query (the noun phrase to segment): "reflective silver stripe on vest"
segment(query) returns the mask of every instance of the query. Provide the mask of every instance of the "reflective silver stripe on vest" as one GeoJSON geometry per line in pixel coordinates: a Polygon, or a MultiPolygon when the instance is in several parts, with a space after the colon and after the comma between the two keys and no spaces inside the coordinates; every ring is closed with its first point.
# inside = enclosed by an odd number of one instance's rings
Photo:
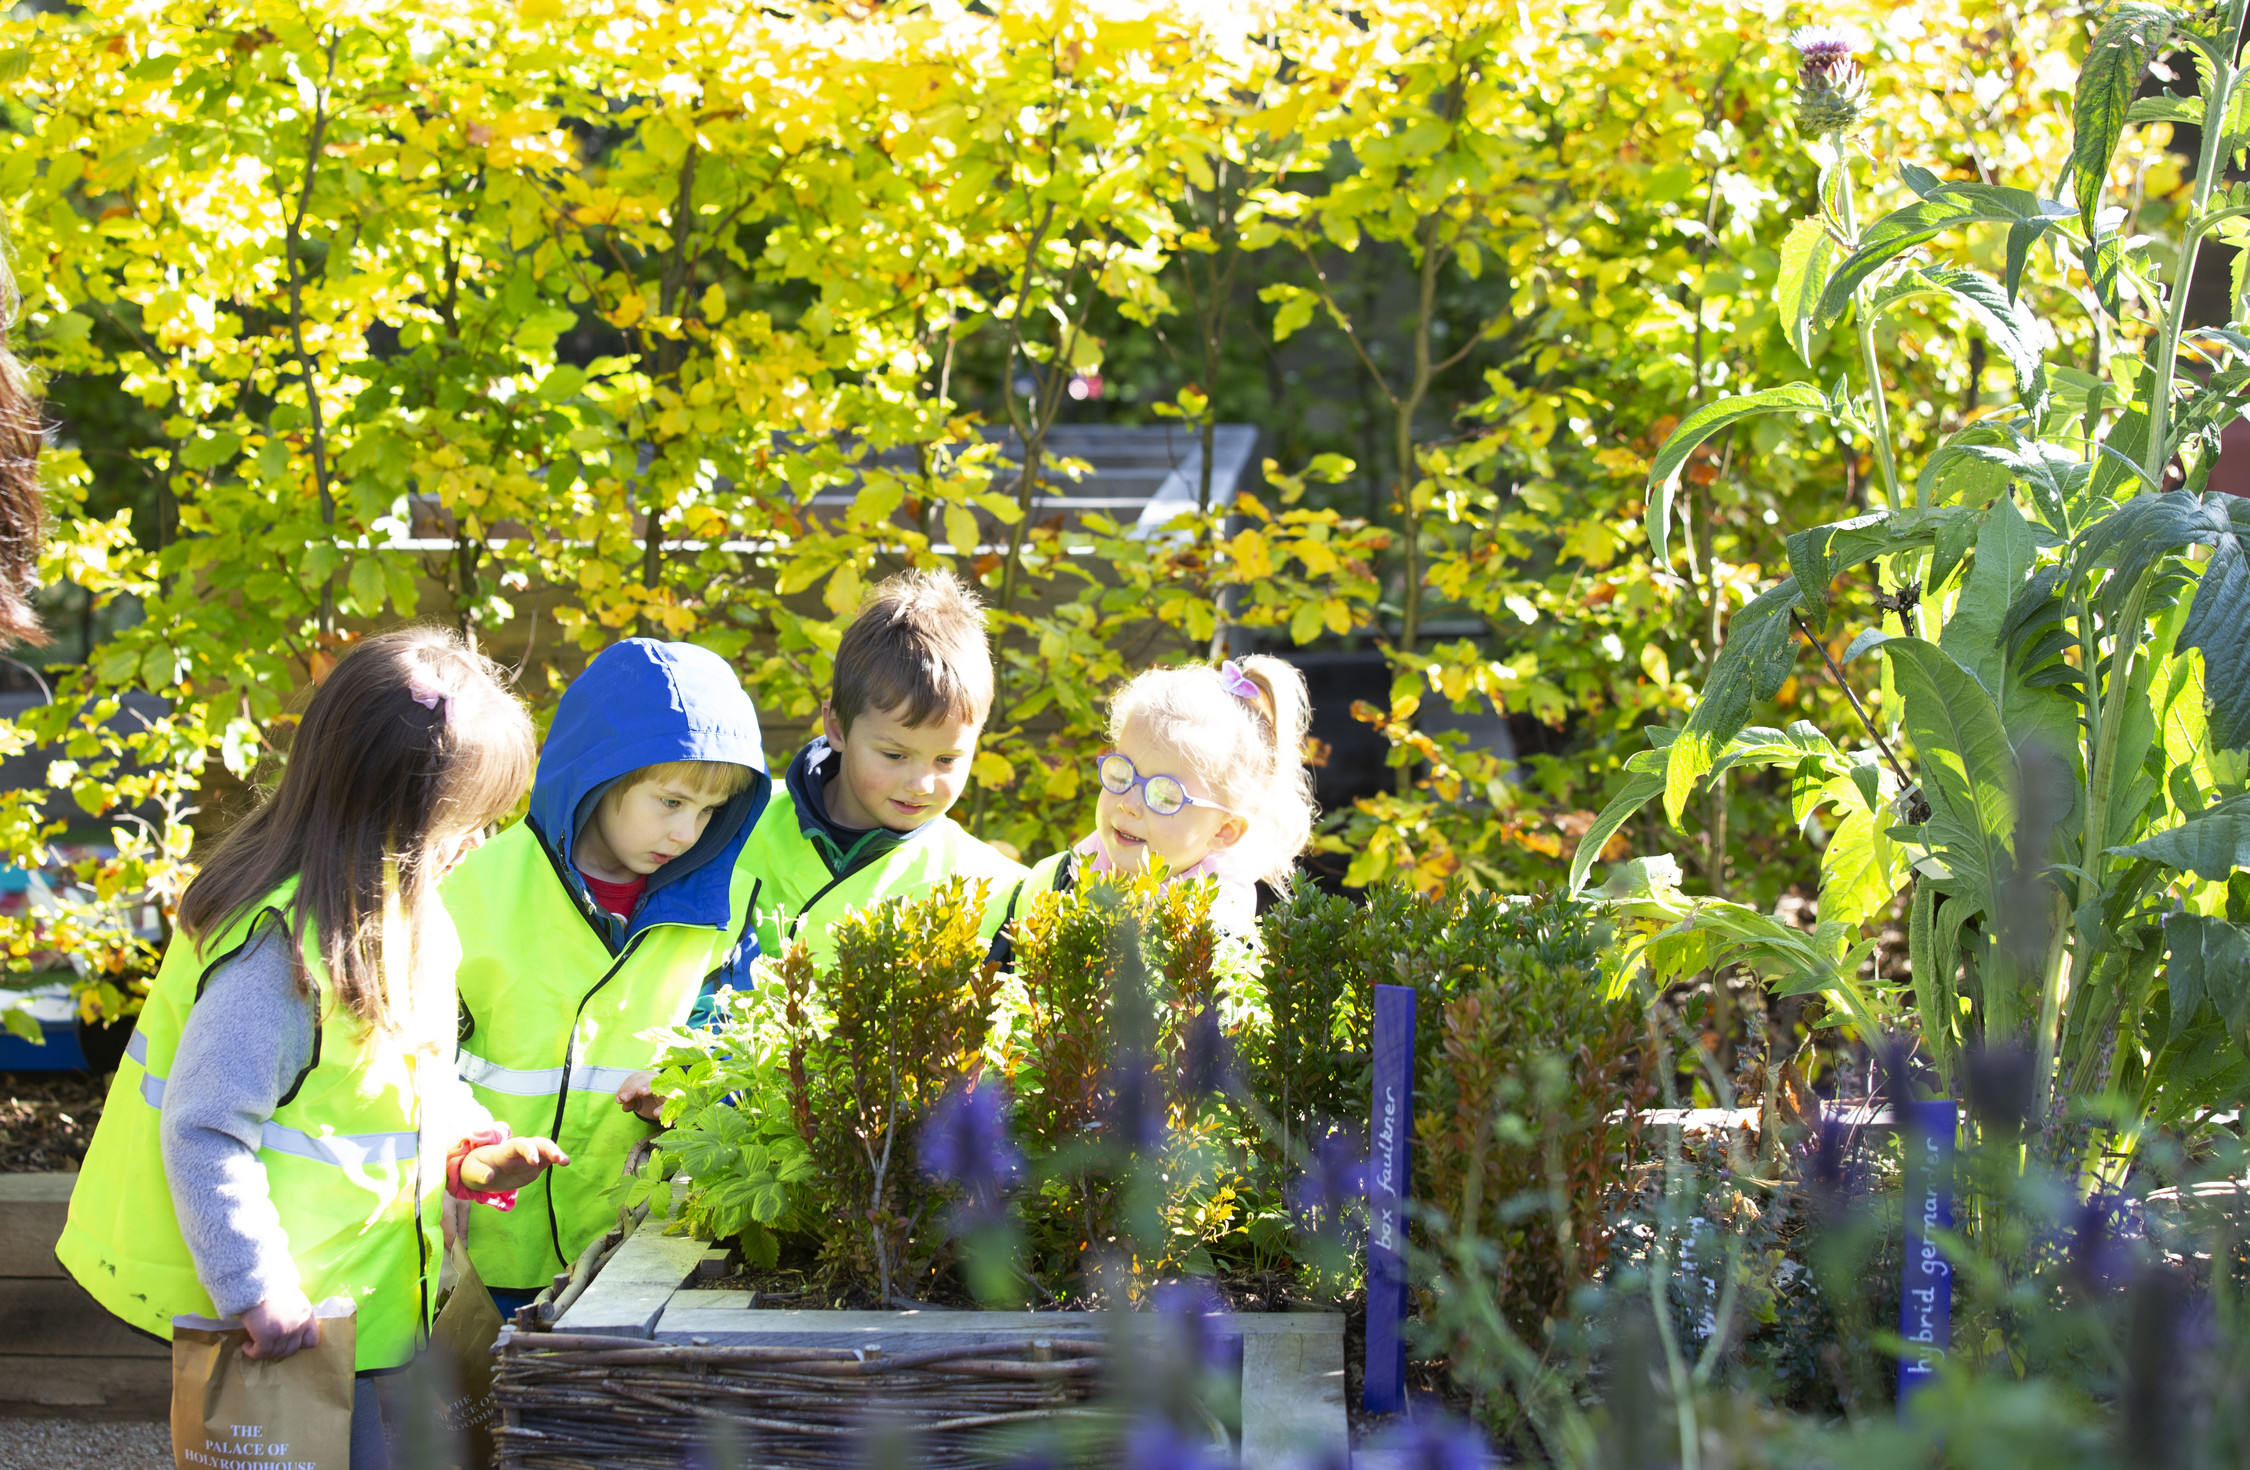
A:
{"type": "Polygon", "coordinates": [[[419,1147],[418,1134],[411,1132],[360,1134],[332,1134],[318,1137],[269,1121],[264,1126],[259,1144],[265,1150],[347,1168],[398,1164],[415,1158],[419,1147]]]}
{"type": "MultiPolygon", "coordinates": [[[[314,1136],[269,1120],[264,1124],[259,1142],[262,1149],[346,1168],[397,1164],[415,1158],[419,1148],[418,1134],[412,1132],[314,1136]]],[[[127,1043],[126,1055],[145,1070],[139,1091],[151,1107],[161,1110],[167,1079],[147,1072],[148,1043],[137,1028],[127,1043]]]]}
{"type": "Polygon", "coordinates": [[[461,1080],[504,1095],[530,1097],[551,1096],[562,1087],[564,1068],[524,1069],[507,1068],[462,1050],[459,1055],[457,1073],[461,1080]]]}
{"type": "Polygon", "coordinates": [[[574,1091],[605,1092],[613,1094],[641,1069],[621,1067],[600,1067],[582,1064],[573,1068],[570,1086],[574,1091]]]}
{"type": "MultiPolygon", "coordinates": [[[[503,1095],[526,1097],[553,1096],[564,1087],[565,1068],[520,1069],[505,1067],[464,1051],[459,1056],[457,1071],[462,1080],[503,1095]]],[[[580,1063],[569,1070],[568,1088],[574,1091],[614,1093],[640,1069],[596,1066],[580,1063]]]]}
{"type": "Polygon", "coordinates": [[[145,1071],[140,1086],[141,1094],[150,1107],[161,1110],[166,1080],[147,1072],[148,1043],[144,1035],[138,1031],[137,1025],[128,1042],[125,1055],[145,1071]]]}

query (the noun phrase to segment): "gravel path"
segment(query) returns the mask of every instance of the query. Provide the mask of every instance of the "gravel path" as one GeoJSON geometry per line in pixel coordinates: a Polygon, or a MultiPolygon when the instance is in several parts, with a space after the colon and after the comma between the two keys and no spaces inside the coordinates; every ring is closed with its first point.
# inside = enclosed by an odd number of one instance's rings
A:
{"type": "Polygon", "coordinates": [[[162,1423],[132,1422],[86,1422],[50,1419],[0,1419],[0,1470],[173,1470],[168,1426],[162,1423]]]}

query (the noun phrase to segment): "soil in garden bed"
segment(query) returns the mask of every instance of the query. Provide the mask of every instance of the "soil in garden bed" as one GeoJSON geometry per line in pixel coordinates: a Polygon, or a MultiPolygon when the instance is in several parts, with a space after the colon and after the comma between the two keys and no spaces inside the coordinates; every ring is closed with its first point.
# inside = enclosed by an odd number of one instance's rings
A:
{"type": "Polygon", "coordinates": [[[0,1173],[78,1171],[101,1114],[110,1079],[82,1072],[0,1073],[0,1173]]]}

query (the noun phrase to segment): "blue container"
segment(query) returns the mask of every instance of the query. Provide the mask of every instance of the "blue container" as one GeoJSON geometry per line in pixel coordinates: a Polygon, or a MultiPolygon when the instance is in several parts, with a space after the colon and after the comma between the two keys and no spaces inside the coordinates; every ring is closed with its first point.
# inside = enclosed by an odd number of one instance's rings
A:
{"type": "MultiPolygon", "coordinates": [[[[7,1031],[0,1030],[0,1072],[50,1072],[84,1070],[87,1064],[78,1042],[73,1008],[66,988],[60,985],[30,994],[45,1042],[42,1046],[7,1031]]],[[[0,992],[12,1007],[25,992],[0,992]]]]}

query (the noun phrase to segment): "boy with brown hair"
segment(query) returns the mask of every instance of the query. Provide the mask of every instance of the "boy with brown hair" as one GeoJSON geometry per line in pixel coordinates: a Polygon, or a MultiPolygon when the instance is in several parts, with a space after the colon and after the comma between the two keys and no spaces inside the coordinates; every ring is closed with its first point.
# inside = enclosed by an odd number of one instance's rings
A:
{"type": "Polygon", "coordinates": [[[831,696],[822,706],[822,733],[798,752],[740,856],[738,870],[763,884],[756,921],[760,952],[772,959],[801,937],[821,962],[833,955],[830,926],[849,911],[896,898],[917,896],[957,875],[988,881],[984,934],[989,940],[1005,916],[1006,899],[1025,869],[945,816],[966,785],[995,683],[982,605],[962,581],[946,572],[909,570],[877,586],[843,636],[836,653],[831,696]]]}

